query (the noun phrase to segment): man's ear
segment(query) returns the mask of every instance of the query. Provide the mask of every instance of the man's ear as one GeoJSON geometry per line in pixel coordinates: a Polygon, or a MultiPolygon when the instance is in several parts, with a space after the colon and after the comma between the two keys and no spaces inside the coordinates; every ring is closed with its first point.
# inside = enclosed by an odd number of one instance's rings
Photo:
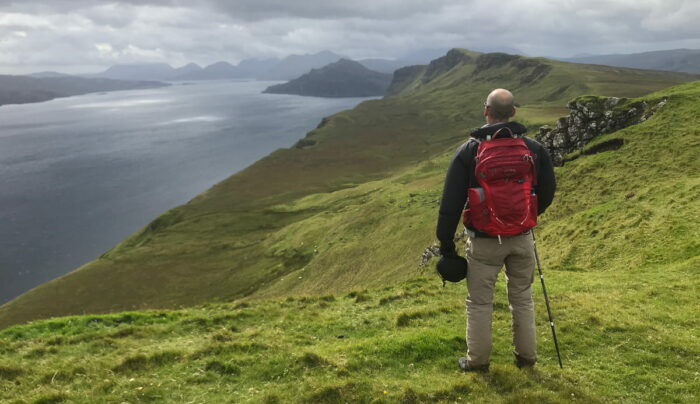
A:
{"type": "Polygon", "coordinates": [[[516,108],[514,106],[510,115],[510,117],[511,117],[515,116],[516,112],[516,108]]]}

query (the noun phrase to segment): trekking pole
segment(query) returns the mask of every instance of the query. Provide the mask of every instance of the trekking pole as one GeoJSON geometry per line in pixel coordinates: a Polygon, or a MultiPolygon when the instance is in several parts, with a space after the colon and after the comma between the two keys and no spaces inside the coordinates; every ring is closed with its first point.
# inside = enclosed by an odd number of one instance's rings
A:
{"type": "Polygon", "coordinates": [[[531,229],[533,241],[535,255],[537,266],[538,271],[541,282],[546,305],[550,325],[552,332],[555,348],[558,358],[559,365],[563,370],[563,367],[557,340],[555,328],[554,321],[550,307],[547,293],[544,281],[544,276],[541,269],[537,249],[534,229],[535,228],[531,229]]]}

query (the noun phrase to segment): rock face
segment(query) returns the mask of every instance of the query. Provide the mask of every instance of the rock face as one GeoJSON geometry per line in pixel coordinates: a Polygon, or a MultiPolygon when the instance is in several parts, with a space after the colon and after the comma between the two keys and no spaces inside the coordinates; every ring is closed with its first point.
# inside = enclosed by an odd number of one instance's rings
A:
{"type": "Polygon", "coordinates": [[[456,49],[451,49],[446,55],[431,61],[428,66],[422,78],[423,83],[427,83],[433,80],[439,76],[449,71],[461,63],[467,63],[471,61],[472,57],[456,49]]]}
{"type": "Polygon", "coordinates": [[[521,59],[521,57],[517,55],[513,55],[502,53],[495,52],[497,53],[488,53],[480,55],[476,60],[476,67],[472,74],[473,75],[477,75],[483,71],[493,68],[506,65],[517,60],[521,59]]]}
{"type": "Polygon", "coordinates": [[[387,95],[394,95],[399,93],[405,89],[415,81],[419,77],[424,74],[427,69],[427,65],[414,65],[403,67],[394,71],[392,81],[387,91],[387,95]]]}
{"type": "Polygon", "coordinates": [[[569,102],[567,106],[570,110],[569,116],[560,118],[557,122],[557,128],[546,126],[541,127],[536,137],[549,151],[555,165],[564,165],[566,154],[582,149],[585,145],[598,136],[619,130],[644,121],[666,104],[666,99],[652,104],[641,102],[629,103],[625,98],[584,96],[569,102]]]}

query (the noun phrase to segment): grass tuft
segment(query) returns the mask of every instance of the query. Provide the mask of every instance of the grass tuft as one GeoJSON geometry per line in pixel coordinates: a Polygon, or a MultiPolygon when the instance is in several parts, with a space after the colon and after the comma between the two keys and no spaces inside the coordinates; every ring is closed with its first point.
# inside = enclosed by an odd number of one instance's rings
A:
{"type": "Polygon", "coordinates": [[[50,395],[45,395],[33,401],[34,404],[56,404],[68,401],[68,399],[66,395],[62,394],[48,394],[50,395]]]}
{"type": "Polygon", "coordinates": [[[165,351],[154,353],[148,356],[141,354],[134,355],[126,358],[117,366],[112,369],[113,371],[118,373],[131,372],[136,372],[161,367],[177,361],[183,358],[182,353],[174,351],[165,351]]]}
{"type": "Polygon", "coordinates": [[[320,367],[333,366],[331,362],[320,356],[314,353],[309,352],[305,352],[299,359],[298,361],[303,367],[308,368],[316,368],[320,367]]]}
{"type": "Polygon", "coordinates": [[[3,380],[13,381],[14,380],[24,373],[24,369],[14,366],[0,365],[0,379],[3,380]]]}
{"type": "Polygon", "coordinates": [[[217,373],[224,376],[237,376],[241,374],[241,371],[239,367],[233,364],[225,363],[218,361],[210,361],[205,365],[205,370],[217,373]]]}
{"type": "Polygon", "coordinates": [[[434,317],[438,315],[438,311],[427,311],[421,310],[423,311],[411,311],[402,313],[397,317],[396,322],[396,327],[408,327],[412,320],[434,317]]]}

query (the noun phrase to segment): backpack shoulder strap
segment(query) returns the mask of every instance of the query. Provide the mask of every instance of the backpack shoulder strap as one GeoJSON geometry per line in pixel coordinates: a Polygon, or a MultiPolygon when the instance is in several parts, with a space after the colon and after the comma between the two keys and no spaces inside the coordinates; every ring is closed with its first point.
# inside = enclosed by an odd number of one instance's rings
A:
{"type": "Polygon", "coordinates": [[[473,179],[475,175],[475,161],[478,151],[479,147],[483,141],[473,137],[468,141],[468,147],[473,148],[469,152],[469,157],[467,171],[468,169],[468,189],[476,185],[473,179]]]}

